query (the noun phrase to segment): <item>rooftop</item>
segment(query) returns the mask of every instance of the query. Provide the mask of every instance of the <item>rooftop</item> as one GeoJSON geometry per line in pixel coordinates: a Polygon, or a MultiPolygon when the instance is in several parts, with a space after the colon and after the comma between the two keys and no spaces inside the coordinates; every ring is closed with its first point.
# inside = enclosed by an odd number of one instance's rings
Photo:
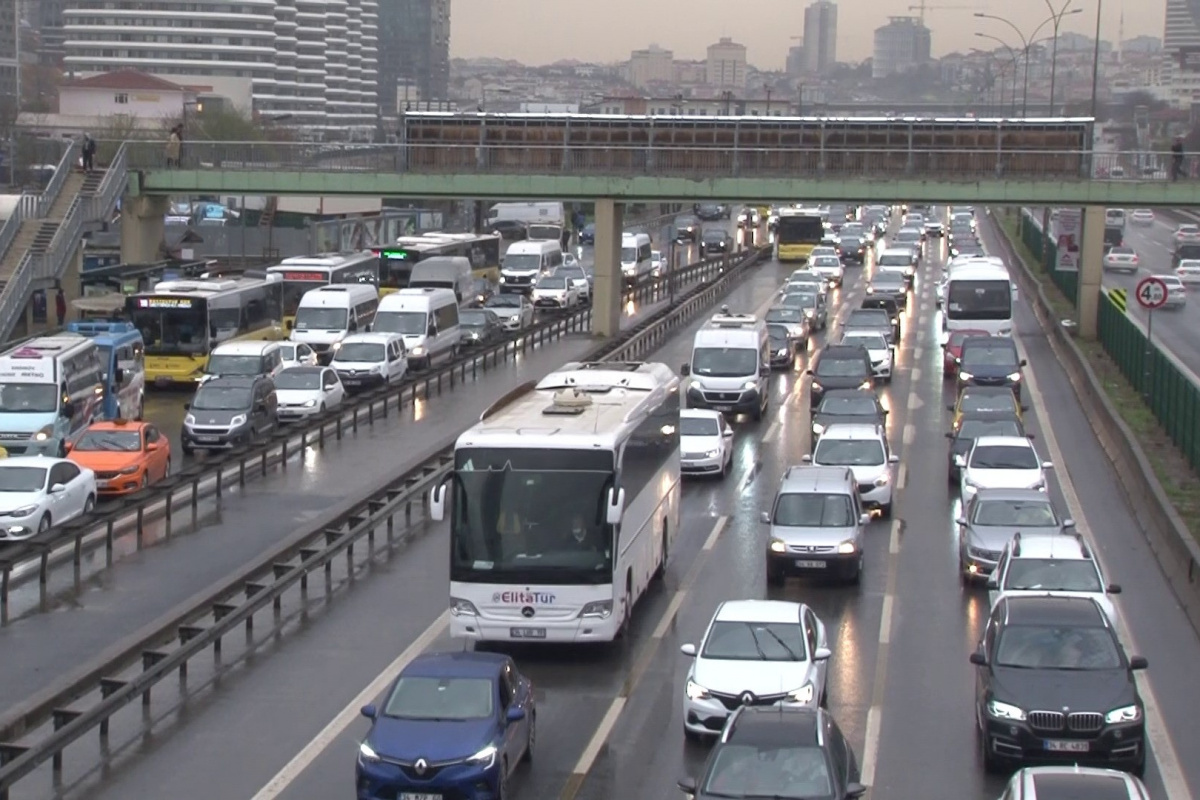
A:
{"type": "Polygon", "coordinates": [[[162,91],[185,92],[190,90],[186,87],[156,76],[135,70],[120,70],[93,75],[89,77],[72,79],[63,82],[62,87],[69,88],[102,89],[124,91],[162,91]]]}

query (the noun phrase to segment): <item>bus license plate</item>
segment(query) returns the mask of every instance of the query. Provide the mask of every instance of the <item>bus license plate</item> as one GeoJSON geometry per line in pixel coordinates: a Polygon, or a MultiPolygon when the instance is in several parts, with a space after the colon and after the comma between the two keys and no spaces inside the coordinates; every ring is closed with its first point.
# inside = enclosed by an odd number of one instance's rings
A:
{"type": "Polygon", "coordinates": [[[443,795],[439,794],[423,793],[401,793],[399,796],[399,800],[443,800],[443,795]]]}
{"type": "Polygon", "coordinates": [[[546,639],[546,628],[537,628],[519,627],[510,629],[510,634],[513,639],[546,639]]]}
{"type": "Polygon", "coordinates": [[[1061,752],[1080,753],[1089,751],[1089,741],[1057,740],[1045,740],[1045,750],[1052,752],[1061,752]]]}
{"type": "Polygon", "coordinates": [[[819,569],[826,568],[826,562],[817,560],[796,560],[795,567],[802,568],[819,569]]]}

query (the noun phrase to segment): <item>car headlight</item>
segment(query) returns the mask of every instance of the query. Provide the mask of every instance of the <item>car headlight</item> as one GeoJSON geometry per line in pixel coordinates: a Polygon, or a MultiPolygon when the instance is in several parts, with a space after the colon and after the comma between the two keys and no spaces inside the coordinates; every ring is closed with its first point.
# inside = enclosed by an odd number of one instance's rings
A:
{"type": "Polygon", "coordinates": [[[1014,382],[1020,381],[1023,375],[1019,372],[1014,372],[1007,375],[1007,380],[1014,382]]]}
{"type": "Polygon", "coordinates": [[[236,427],[246,423],[247,419],[247,415],[243,414],[239,414],[232,417],[230,421],[230,427],[236,427]]]}
{"type": "Polygon", "coordinates": [[[54,425],[46,425],[35,433],[33,438],[37,441],[45,441],[54,435],[54,425]]]}
{"type": "Polygon", "coordinates": [[[196,421],[193,415],[189,413],[189,414],[185,415],[184,422],[185,425],[190,426],[195,425],[196,421]]]}
{"type": "Polygon", "coordinates": [[[134,465],[121,469],[118,474],[125,475],[133,475],[140,471],[140,465],[134,465]]]}
{"type": "Polygon", "coordinates": [[[686,683],[685,691],[689,699],[696,700],[707,699],[710,695],[707,689],[690,679],[686,683]]]}
{"type": "Polygon", "coordinates": [[[330,347],[330,351],[336,351],[341,349],[343,343],[340,341],[335,341],[330,347]]]}
{"type": "Polygon", "coordinates": [[[416,356],[420,356],[424,355],[426,351],[425,347],[421,346],[415,346],[410,352],[411,355],[416,356]]]}
{"type": "Polygon", "coordinates": [[[450,613],[454,616],[478,616],[477,609],[471,601],[464,599],[452,597],[450,603],[450,613]]]}
{"type": "Polygon", "coordinates": [[[360,759],[367,762],[376,762],[380,760],[378,755],[366,742],[360,743],[359,754],[360,759]]]}
{"type": "Polygon", "coordinates": [[[33,514],[38,510],[39,506],[35,504],[36,505],[28,505],[8,512],[9,516],[16,517],[25,517],[33,514]]]}
{"type": "Polygon", "coordinates": [[[857,550],[857,543],[853,540],[846,540],[839,544],[837,553],[842,554],[854,554],[857,550]]]}
{"type": "Polygon", "coordinates": [[[879,488],[888,484],[890,479],[888,475],[885,473],[874,480],[874,485],[879,488]]]}
{"type": "Polygon", "coordinates": [[[1026,718],[1026,712],[1018,706],[994,700],[990,700],[987,705],[987,710],[990,716],[999,719],[1005,719],[1017,721],[1024,721],[1026,718]]]}
{"type": "Polygon", "coordinates": [[[520,322],[520,315],[513,315],[509,317],[509,322],[516,323],[520,322]]]}
{"type": "Polygon", "coordinates": [[[579,614],[580,618],[593,618],[606,619],[611,616],[613,608],[613,600],[604,600],[586,603],[579,614]]]}
{"type": "Polygon", "coordinates": [[[798,689],[792,691],[787,694],[787,699],[789,702],[806,704],[811,703],[815,693],[814,687],[811,683],[807,683],[798,689]]]}
{"type": "Polygon", "coordinates": [[[805,315],[807,319],[814,319],[815,315],[815,310],[806,310],[805,315]]]}
{"type": "Polygon", "coordinates": [[[1141,718],[1141,710],[1139,706],[1135,705],[1128,705],[1128,706],[1117,708],[1107,713],[1106,720],[1108,724],[1135,722],[1141,718]]]}
{"type": "Polygon", "coordinates": [[[310,399],[303,404],[303,407],[308,408],[312,408],[317,405],[317,401],[314,399],[310,399]]]}
{"type": "Polygon", "coordinates": [[[789,354],[787,348],[782,348],[776,351],[777,357],[783,357],[789,354]]]}
{"type": "Polygon", "coordinates": [[[1029,488],[1039,491],[1046,491],[1046,484],[1044,478],[1040,479],[1029,488]]]}
{"type": "Polygon", "coordinates": [[[499,283],[504,284],[502,283],[506,283],[506,277],[502,274],[499,279],[499,283]]]}
{"type": "Polygon", "coordinates": [[[742,387],[742,391],[750,391],[759,389],[757,381],[746,381],[742,387]]]}
{"type": "Polygon", "coordinates": [[[812,425],[812,432],[817,435],[821,435],[824,431],[826,426],[820,423],[815,423],[815,421],[812,425]]]}
{"type": "Polygon", "coordinates": [[[959,378],[965,381],[969,381],[973,379],[973,374],[968,372],[962,371],[960,370],[959,374],[959,378]]]}
{"type": "Polygon", "coordinates": [[[787,547],[785,542],[783,540],[776,538],[771,538],[769,544],[769,548],[771,552],[778,553],[786,552],[787,547]]]}
{"type": "Polygon", "coordinates": [[[707,458],[715,458],[720,455],[720,451],[716,449],[706,451],[705,456],[707,458]]]}
{"type": "Polygon", "coordinates": [[[481,767],[484,769],[490,769],[495,763],[497,752],[496,746],[489,745],[476,753],[467,759],[467,763],[481,767]]]}

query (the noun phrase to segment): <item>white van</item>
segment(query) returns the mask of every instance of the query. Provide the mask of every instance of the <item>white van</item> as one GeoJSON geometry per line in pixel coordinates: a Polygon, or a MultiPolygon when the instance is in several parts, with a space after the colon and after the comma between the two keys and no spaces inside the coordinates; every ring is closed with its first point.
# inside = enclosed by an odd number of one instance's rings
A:
{"type": "Polygon", "coordinates": [[[501,266],[500,289],[502,293],[511,292],[529,293],[540,276],[550,274],[563,263],[563,252],[558,242],[544,241],[518,241],[509,246],[502,260],[501,266]]]}
{"type": "Polygon", "coordinates": [[[460,304],[472,294],[474,281],[470,259],[463,256],[436,256],[421,260],[413,266],[408,287],[420,289],[430,288],[451,290],[460,304]]]}
{"type": "Polygon", "coordinates": [[[105,365],[94,340],[77,334],[58,334],[29,340],[0,355],[0,432],[0,444],[11,456],[30,455],[65,456],[67,443],[73,443],[93,421],[103,416],[105,365]]]}
{"type": "Polygon", "coordinates": [[[365,331],[375,318],[379,304],[378,288],[370,284],[343,284],[322,286],[308,291],[301,298],[289,338],[293,342],[307,344],[316,352],[321,363],[328,364],[331,352],[345,336],[360,331],[365,331]]]}
{"type": "Polygon", "coordinates": [[[621,268],[626,283],[637,283],[651,275],[654,265],[652,257],[652,246],[650,236],[644,233],[624,233],[622,237],[621,252],[621,268]]]}
{"type": "Polygon", "coordinates": [[[273,378],[283,369],[282,349],[279,342],[269,341],[231,341],[220,345],[213,350],[199,380],[202,383],[217,377],[254,376],[263,375],[273,378]]]}
{"type": "Polygon", "coordinates": [[[681,366],[681,375],[691,377],[686,386],[687,408],[709,409],[731,414],[748,413],[757,421],[766,413],[769,398],[770,354],[769,336],[766,323],[751,314],[731,314],[726,307],[695,334],[691,361],[681,366]]]}
{"type": "Polygon", "coordinates": [[[422,288],[406,288],[382,298],[372,332],[400,334],[403,338],[413,368],[427,368],[438,358],[455,355],[461,343],[462,333],[459,321],[459,306],[455,294],[448,289],[422,288]]]}
{"type": "Polygon", "coordinates": [[[403,338],[400,334],[371,332],[351,334],[342,341],[341,346],[335,353],[330,365],[337,373],[346,389],[351,392],[361,391],[389,384],[396,384],[403,380],[407,372],[408,360],[403,338]]]}

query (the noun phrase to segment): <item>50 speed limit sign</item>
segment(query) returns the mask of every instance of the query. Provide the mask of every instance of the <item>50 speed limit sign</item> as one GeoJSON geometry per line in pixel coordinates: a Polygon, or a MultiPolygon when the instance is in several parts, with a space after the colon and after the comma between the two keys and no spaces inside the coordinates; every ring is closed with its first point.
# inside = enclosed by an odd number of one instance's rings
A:
{"type": "Polygon", "coordinates": [[[1155,310],[1164,306],[1168,298],[1168,289],[1166,283],[1157,277],[1146,277],[1138,282],[1135,292],[1137,301],[1145,310],[1155,310]]]}

